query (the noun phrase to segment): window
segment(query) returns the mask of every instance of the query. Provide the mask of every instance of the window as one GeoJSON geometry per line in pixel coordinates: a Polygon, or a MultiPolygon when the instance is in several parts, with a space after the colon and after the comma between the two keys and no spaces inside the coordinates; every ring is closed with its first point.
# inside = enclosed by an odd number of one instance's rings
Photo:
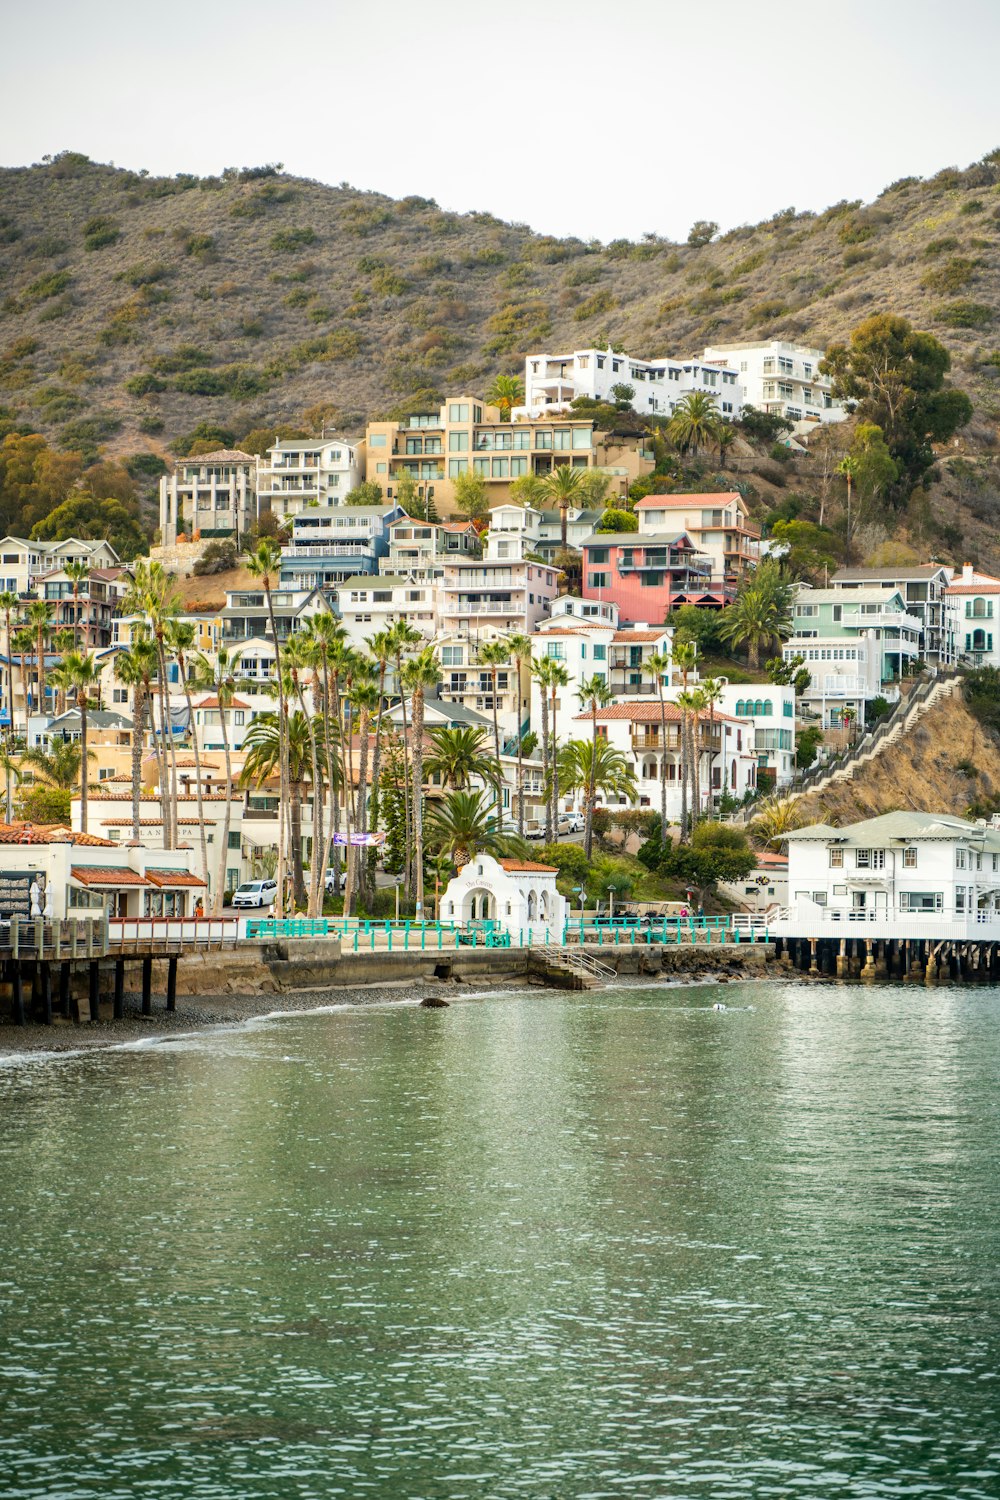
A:
{"type": "Polygon", "coordinates": [[[964,886],[956,886],[955,891],[955,913],[964,912],[966,908],[966,890],[964,886]]]}
{"type": "Polygon", "coordinates": [[[450,431],[448,437],[448,443],[449,451],[456,452],[467,451],[469,446],[469,435],[467,431],[450,431]]]}
{"type": "Polygon", "coordinates": [[[572,445],[573,449],[589,449],[591,446],[591,432],[589,428],[574,428],[572,431],[572,445]]]}
{"type": "Polygon", "coordinates": [[[563,642],[549,642],[547,645],[546,654],[551,659],[562,660],[565,656],[565,648],[563,642]]]}
{"type": "Polygon", "coordinates": [[[510,470],[511,478],[521,477],[527,474],[528,470],[528,461],[526,457],[513,457],[510,461],[510,470]]]}
{"type": "Polygon", "coordinates": [[[469,407],[468,403],[451,403],[448,408],[449,414],[448,419],[450,423],[469,422],[469,407]]]}
{"type": "Polygon", "coordinates": [[[943,892],[907,892],[900,892],[900,911],[943,911],[943,892]]]}
{"type": "Polygon", "coordinates": [[[591,588],[604,589],[609,586],[608,580],[609,576],[606,572],[591,572],[589,581],[591,588]]]}
{"type": "Polygon", "coordinates": [[[966,850],[960,847],[956,849],[956,869],[965,870],[967,866],[966,850]]]}
{"type": "Polygon", "coordinates": [[[881,849],[857,849],[856,854],[856,869],[863,869],[878,870],[883,869],[885,864],[885,851],[881,849]]]}
{"type": "Polygon", "coordinates": [[[449,459],[448,468],[448,477],[452,479],[468,471],[468,459],[449,459]]]}
{"type": "Polygon", "coordinates": [[[229,831],[227,848],[231,850],[239,850],[241,846],[241,835],[239,831],[229,831]]]}
{"type": "MultiPolygon", "coordinates": [[[[607,648],[602,644],[595,644],[593,648],[593,656],[595,661],[605,661],[607,648]]],[[[998,856],[994,856],[995,861],[998,856]]]]}
{"type": "Polygon", "coordinates": [[[589,549],[589,559],[592,564],[600,565],[608,563],[609,559],[609,548],[596,547],[589,549]]]}
{"type": "Polygon", "coordinates": [[[376,465],[376,472],[379,474],[386,474],[388,470],[388,466],[386,462],[378,462],[376,465]]]}
{"type": "Polygon", "coordinates": [[[535,433],[535,448],[542,450],[548,450],[553,447],[553,443],[552,439],[553,435],[551,431],[539,431],[535,433]]]}
{"type": "Polygon", "coordinates": [[[487,479],[490,475],[490,459],[476,458],[473,461],[473,472],[482,477],[487,479]]]}
{"type": "Polygon", "coordinates": [[[369,446],[373,448],[384,448],[387,444],[387,439],[385,434],[379,433],[371,435],[369,439],[369,446]]]}
{"type": "Polygon", "coordinates": [[[794,717],[794,704],[790,701],[785,701],[783,704],[783,716],[788,717],[794,717]]]}
{"type": "Polygon", "coordinates": [[[829,866],[832,868],[843,868],[844,862],[844,851],[842,847],[837,847],[829,849],[829,866]]]}
{"type": "Polygon", "coordinates": [[[509,459],[505,458],[494,458],[492,461],[492,479],[505,478],[509,477],[509,459]]]}
{"type": "Polygon", "coordinates": [[[903,850],[903,868],[908,869],[913,869],[917,867],[917,851],[916,847],[908,847],[903,850]]]}

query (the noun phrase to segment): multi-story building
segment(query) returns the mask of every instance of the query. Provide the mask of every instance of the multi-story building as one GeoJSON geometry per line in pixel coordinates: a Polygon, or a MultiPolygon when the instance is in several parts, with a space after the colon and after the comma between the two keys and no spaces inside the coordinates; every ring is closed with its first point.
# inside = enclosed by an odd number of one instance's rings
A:
{"type": "Polygon", "coordinates": [[[537,526],[538,514],[515,504],[497,506],[490,513],[490,526],[483,558],[447,558],[443,578],[438,587],[438,612],[441,632],[477,637],[503,632],[531,632],[548,611],[548,606],[557,593],[557,569],[531,560],[531,540],[537,526]]]}
{"type": "MultiPolygon", "coordinates": [[[[579,621],[563,617],[542,621],[532,638],[532,656],[534,663],[546,658],[559,662],[567,671],[569,682],[556,691],[557,734],[563,738],[573,714],[579,711],[581,684],[593,677],[601,677],[610,688],[610,662],[612,645],[616,632],[615,627],[607,621],[579,621]]],[[[540,733],[543,720],[541,696],[542,686],[534,675],[530,683],[531,724],[536,733],[540,733]]]]}
{"type": "Polygon", "coordinates": [[[768,684],[747,685],[727,683],[721,687],[720,707],[726,713],[739,719],[752,721],[754,730],[753,741],[758,767],[758,784],[763,785],[771,779],[780,787],[792,782],[795,770],[796,712],[794,687],[768,684]]]}
{"type": "Polygon", "coordinates": [[[183,536],[190,540],[232,538],[237,541],[248,531],[257,519],[256,478],[256,457],[238,450],[223,449],[206,454],[179,459],[170,474],[161,478],[159,488],[161,546],[172,546],[183,536]]]}
{"type": "Polygon", "coordinates": [[[482,550],[478,532],[471,522],[463,521],[438,523],[416,520],[401,514],[388,528],[388,553],[379,560],[379,570],[390,575],[403,575],[419,581],[436,582],[444,576],[444,559],[455,556],[479,557],[482,550]]]}
{"type": "Polygon", "coordinates": [[[257,463],[255,483],[259,507],[285,519],[289,519],[314,506],[323,509],[339,506],[363,478],[361,459],[357,448],[343,439],[325,435],[317,439],[277,441],[257,463]]]}
{"type": "MultiPolygon", "coordinates": [[[[245,643],[259,639],[268,640],[272,635],[268,603],[263,589],[245,588],[226,591],[226,604],[221,613],[222,626],[221,643],[228,648],[245,648],[245,643]]],[[[279,644],[304,627],[306,620],[315,614],[329,611],[328,601],[320,591],[312,588],[296,589],[279,588],[272,593],[271,602],[279,644]]]]}
{"type": "Polygon", "coordinates": [[[663,620],[676,605],[687,603],[722,605],[721,591],[712,591],[712,561],[696,547],[685,531],[595,534],[583,542],[583,598],[616,603],[622,623],[663,620]]]}
{"type": "Polygon", "coordinates": [[[705,361],[721,361],[736,371],[744,403],[760,411],[777,414],[792,422],[813,425],[821,422],[842,421],[846,415],[844,407],[833,399],[830,377],[820,373],[819,367],[825,352],[781,340],[765,342],[732,343],[707,347],[704,352],[705,361]]]}
{"type": "Polygon", "coordinates": [[[85,579],[73,581],[67,574],[64,566],[37,577],[34,588],[40,599],[53,605],[53,629],[67,628],[74,631],[78,650],[110,646],[112,639],[113,617],[128,588],[129,581],[122,568],[92,568],[85,579]]]}
{"type": "Polygon", "coordinates": [[[404,471],[412,478],[422,499],[432,500],[439,514],[446,516],[454,510],[454,481],[466,472],[480,476],[487,485],[491,507],[506,499],[511,482],[527,475],[546,476],[562,465],[582,469],[602,468],[613,472],[619,491],[652,469],[654,463],[643,436],[616,438],[610,447],[590,419],[567,417],[554,420],[518,420],[502,423],[499,410],[472,396],[450,398],[435,412],[411,415],[401,422],[373,422],[366,428],[366,479],[380,484],[389,500],[395,498],[397,480],[404,471]]]}
{"type": "Polygon", "coordinates": [[[1000,579],[980,573],[970,564],[966,564],[947,587],[946,598],[950,634],[956,643],[961,660],[975,667],[985,666],[1000,667],[1000,579]]]}
{"type": "Polygon", "coordinates": [[[437,694],[443,702],[461,705],[467,712],[487,718],[491,725],[495,705],[502,746],[515,750],[517,732],[526,733],[530,726],[529,717],[528,675],[526,670],[524,681],[519,680],[516,662],[512,660],[495,670],[480,663],[477,646],[465,636],[453,633],[437,636],[435,648],[442,667],[442,678],[437,694]]]}
{"type": "Polygon", "coordinates": [[[0,591],[14,592],[22,596],[35,591],[38,579],[71,563],[83,563],[93,570],[115,570],[121,567],[120,559],[112,546],[106,541],[88,541],[72,538],[57,542],[34,541],[9,535],[0,540],[0,591]]]}
{"type": "Polygon", "coordinates": [[[635,503],[639,534],[677,529],[686,531],[697,549],[712,560],[712,588],[725,597],[719,602],[726,602],[733,597],[741,581],[758,563],[760,555],[760,528],[750,522],[747,503],[737,491],[718,494],[667,494],[646,496],[635,503]]]}
{"type": "MultiPolygon", "coordinates": [[[[562,515],[558,509],[540,511],[538,533],[534,549],[547,561],[553,561],[562,548],[562,515]]],[[[566,543],[568,548],[579,550],[582,544],[594,531],[601,521],[602,510],[569,506],[566,513],[566,543]]]]}
{"type": "MultiPolygon", "coordinates": [[[[656,679],[650,674],[649,663],[653,656],[671,656],[674,636],[673,628],[662,625],[652,628],[643,621],[615,630],[609,656],[609,685],[615,696],[657,696],[656,679]]],[[[680,675],[671,667],[660,677],[666,691],[680,681],[680,675]]],[[[697,681],[697,673],[690,677],[691,682],[697,681]]]]}
{"type": "Polygon", "coordinates": [[[332,588],[359,574],[376,574],[381,560],[389,555],[389,524],[403,514],[396,505],[353,506],[312,508],[301,511],[291,519],[291,539],[282,549],[280,576],[282,588],[332,588]]]}
{"type": "Polygon", "coordinates": [[[837,590],[876,589],[901,593],[907,613],[917,617],[920,622],[920,657],[934,665],[952,665],[957,660],[959,645],[952,614],[948,608],[947,600],[955,570],[945,565],[932,563],[924,565],[883,569],[862,567],[841,569],[830,580],[830,587],[837,590]]]}
{"type": "Polygon", "coordinates": [[[547,409],[563,410],[579,397],[615,402],[615,387],[631,387],[631,407],[641,415],[654,414],[669,416],[683,397],[696,390],[710,396],[722,417],[734,421],[740,414],[742,393],[737,372],[730,362],[706,356],[687,359],[662,358],[643,360],[613,350],[591,348],[564,354],[530,353],[525,360],[525,403],[518,411],[531,419],[543,415],[547,409]]]}
{"type": "Polygon", "coordinates": [[[438,626],[435,585],[402,576],[382,574],[374,575],[360,574],[347,579],[333,590],[341,622],[351,645],[359,649],[374,634],[387,629],[401,619],[430,640],[435,634],[438,626]]]}
{"type": "Polygon", "coordinates": [[[845,723],[845,709],[849,710],[857,722],[863,724],[867,701],[880,696],[894,702],[899,696],[898,682],[919,659],[920,620],[908,612],[901,591],[876,588],[816,589],[800,584],[793,607],[793,633],[782,649],[785,661],[801,655],[813,681],[802,695],[803,707],[820,716],[823,729],[840,727],[845,723]]]}
{"type": "Polygon", "coordinates": [[[570,594],[563,594],[553,601],[550,610],[550,618],[564,624],[571,624],[577,621],[588,623],[608,623],[617,628],[619,623],[619,613],[617,605],[612,601],[601,602],[570,594]]]}

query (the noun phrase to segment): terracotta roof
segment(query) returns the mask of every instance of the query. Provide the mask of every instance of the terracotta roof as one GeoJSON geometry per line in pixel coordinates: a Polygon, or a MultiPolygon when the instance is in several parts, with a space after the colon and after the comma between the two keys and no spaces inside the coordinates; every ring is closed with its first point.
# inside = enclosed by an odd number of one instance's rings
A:
{"type": "Polygon", "coordinates": [[[668,627],[664,626],[657,630],[617,630],[613,637],[614,643],[649,643],[661,640],[668,631],[668,627]]]}
{"type": "MultiPolygon", "coordinates": [[[[131,828],[133,821],[131,817],[101,819],[101,826],[108,828],[131,828]]],[[[163,823],[162,818],[140,818],[139,823],[140,828],[151,827],[161,827],[163,823]]],[[[181,818],[176,820],[179,826],[186,826],[201,827],[201,820],[194,818],[181,818]]],[[[116,841],[116,847],[120,847],[120,841],[116,841]]]]}
{"type": "MultiPolygon", "coordinates": [[[[203,700],[194,704],[195,709],[210,708],[220,708],[218,696],[211,696],[203,700]]],[[[235,697],[227,707],[237,709],[241,709],[245,710],[250,708],[249,704],[235,697]]]]}
{"type": "Polygon", "coordinates": [[[719,493],[703,493],[681,494],[677,493],[653,494],[643,497],[634,503],[634,508],[654,509],[663,507],[708,504],[719,506],[742,499],[738,492],[723,492],[719,493]]]}
{"type": "MultiPolygon", "coordinates": [[[[638,701],[631,703],[612,704],[596,713],[598,722],[610,720],[630,720],[634,722],[648,722],[659,723],[661,715],[659,701],[638,701]]],[[[680,722],[681,712],[673,702],[664,702],[664,719],[669,723],[680,722]]],[[[731,722],[743,726],[751,724],[752,720],[728,715],[715,710],[714,717],[715,722],[731,722]]],[[[591,713],[583,712],[573,716],[575,720],[591,722],[591,713]]],[[[707,709],[700,715],[703,726],[709,722],[710,716],[707,709]]]]}
{"type": "Polygon", "coordinates": [[[558,873],[558,868],[529,860],[501,859],[497,862],[507,873],[523,872],[546,873],[558,873]]]}
{"type": "MultiPolygon", "coordinates": [[[[185,758],[176,760],[176,764],[178,768],[198,768],[198,762],[193,758],[185,758]]],[[[200,763],[202,769],[211,770],[218,769],[218,763],[208,760],[202,757],[200,763]]]]}
{"type": "Polygon", "coordinates": [[[0,823],[0,844],[47,844],[70,843],[75,846],[98,847],[115,847],[111,842],[89,833],[75,832],[62,825],[50,825],[32,824],[23,822],[10,824],[0,823]]]}
{"type": "Polygon", "coordinates": [[[983,577],[979,583],[953,585],[949,585],[946,591],[948,595],[968,595],[1000,592],[1000,580],[996,579],[983,577]]]}
{"type": "Polygon", "coordinates": [[[152,869],[147,867],[146,876],[151,883],[158,887],[193,887],[206,888],[206,882],[192,873],[182,870],[172,870],[152,869]]]}
{"type": "Polygon", "coordinates": [[[133,886],[143,888],[148,888],[149,883],[142,875],[128,867],[110,867],[102,868],[73,866],[70,871],[71,877],[84,886],[133,886]]]}
{"type": "MultiPolygon", "coordinates": [[[[92,794],[89,799],[90,804],[105,802],[129,802],[133,799],[130,791],[126,793],[92,794]]],[[[202,801],[226,801],[226,792],[206,792],[202,794],[202,801]]],[[[198,800],[196,793],[186,793],[168,794],[173,796],[173,800],[180,801],[194,802],[198,800]]],[[[140,793],[140,801],[151,802],[159,802],[161,798],[158,792],[144,792],[140,793]]]]}

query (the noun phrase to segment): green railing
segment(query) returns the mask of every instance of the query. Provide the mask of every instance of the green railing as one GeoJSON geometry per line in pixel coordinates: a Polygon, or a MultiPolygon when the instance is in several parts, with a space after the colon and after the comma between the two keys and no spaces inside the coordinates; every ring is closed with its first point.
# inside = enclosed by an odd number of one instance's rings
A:
{"type": "Polygon", "coordinates": [[[642,925],[634,919],[572,920],[561,929],[520,929],[516,937],[489,920],[468,923],[403,921],[331,918],[248,919],[245,932],[248,940],[340,938],[343,951],[443,951],[467,947],[496,948],[549,946],[556,942],[608,946],[751,944],[768,941],[767,927],[736,928],[729,916],[657,917],[642,925]]]}
{"type": "Polygon", "coordinates": [[[734,926],[730,915],[714,916],[664,917],[641,922],[633,918],[609,919],[602,921],[575,919],[567,923],[563,933],[563,943],[574,940],[580,944],[588,943],[600,946],[630,946],[660,944],[733,944],[764,942],[768,941],[767,927],[742,930],[734,926]]]}

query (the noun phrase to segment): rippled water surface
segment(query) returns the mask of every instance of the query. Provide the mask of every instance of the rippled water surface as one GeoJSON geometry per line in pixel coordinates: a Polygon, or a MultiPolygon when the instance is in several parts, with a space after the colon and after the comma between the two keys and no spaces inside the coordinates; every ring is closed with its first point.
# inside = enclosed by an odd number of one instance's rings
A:
{"type": "Polygon", "coordinates": [[[1000,1497],[998,991],[733,986],[471,999],[440,1012],[401,1006],[287,1018],[153,1047],[3,1065],[0,1146],[0,1491],[5,1497],[271,1500],[275,1497],[700,1497],[1000,1497]]]}

